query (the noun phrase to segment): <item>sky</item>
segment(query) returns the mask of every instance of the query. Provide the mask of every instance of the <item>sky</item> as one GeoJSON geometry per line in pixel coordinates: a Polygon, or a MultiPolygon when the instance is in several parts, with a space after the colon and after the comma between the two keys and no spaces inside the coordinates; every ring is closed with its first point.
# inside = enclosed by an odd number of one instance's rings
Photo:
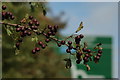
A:
{"type": "MultiPolygon", "coordinates": [[[[81,21],[83,21],[84,27],[80,32],[81,33],[85,35],[102,36],[111,36],[113,39],[113,54],[114,52],[113,59],[113,77],[116,78],[118,77],[118,3],[116,2],[57,2],[49,2],[49,6],[52,11],[52,15],[57,16],[58,14],[59,16],[61,12],[65,12],[61,19],[63,22],[66,21],[67,21],[67,26],[63,29],[60,30],[61,35],[67,36],[70,35],[75,32],[75,31],[78,27],[81,21]]],[[[47,16],[52,17],[53,17],[49,12],[47,16]]]]}

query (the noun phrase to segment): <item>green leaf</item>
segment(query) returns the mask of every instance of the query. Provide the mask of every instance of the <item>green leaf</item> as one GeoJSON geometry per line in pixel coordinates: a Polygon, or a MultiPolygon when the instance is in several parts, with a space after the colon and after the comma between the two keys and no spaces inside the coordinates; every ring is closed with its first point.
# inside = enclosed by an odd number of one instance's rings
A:
{"type": "Polygon", "coordinates": [[[38,37],[36,37],[38,36],[34,37],[30,40],[38,42],[38,37]]]}
{"type": "Polygon", "coordinates": [[[9,29],[6,29],[8,35],[10,36],[12,33],[9,29]]]}

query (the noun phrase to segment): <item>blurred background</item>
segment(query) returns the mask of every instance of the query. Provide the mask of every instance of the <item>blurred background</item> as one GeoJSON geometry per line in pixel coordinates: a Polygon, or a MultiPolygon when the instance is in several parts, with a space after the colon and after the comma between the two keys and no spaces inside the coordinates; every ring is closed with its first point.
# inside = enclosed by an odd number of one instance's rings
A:
{"type": "MultiPolygon", "coordinates": [[[[2,69],[3,67],[2,76],[5,78],[57,78],[117,78],[118,76],[118,3],[116,2],[64,2],[57,2],[41,3],[39,4],[43,4],[46,9],[47,13],[45,17],[42,12],[42,8],[40,6],[36,8],[31,10],[29,3],[17,3],[13,2],[15,3],[1,3],[7,5],[7,10],[13,12],[13,13],[16,17],[16,19],[11,23],[17,23],[27,14],[32,15],[39,20],[40,24],[40,29],[44,28],[45,24],[49,24],[52,25],[56,24],[59,25],[59,30],[56,36],[60,39],[67,37],[74,33],[78,27],[81,21],[83,21],[84,28],[78,33],[78,34],[82,33],[86,37],[82,40],[88,42],[88,47],[92,49],[95,45],[95,44],[100,42],[103,43],[103,54],[99,63],[95,64],[91,62],[89,65],[91,66],[91,71],[86,71],[86,70],[85,66],[79,64],[79,65],[75,64],[75,62],[73,59],[73,65],[71,69],[65,69],[65,64],[63,60],[66,56],[68,56],[65,51],[66,47],[64,46],[60,48],[58,48],[56,44],[52,44],[55,42],[50,42],[48,48],[47,46],[46,50],[42,50],[39,55],[33,55],[32,56],[31,51],[33,48],[34,43],[30,41],[30,38],[28,37],[25,39],[24,44],[21,45],[21,53],[17,55],[15,55],[13,45],[14,47],[14,43],[12,39],[8,36],[6,32],[3,27],[2,36],[3,36],[2,41],[2,69]]],[[[44,41],[44,37],[41,36],[40,39],[44,41]]]]}

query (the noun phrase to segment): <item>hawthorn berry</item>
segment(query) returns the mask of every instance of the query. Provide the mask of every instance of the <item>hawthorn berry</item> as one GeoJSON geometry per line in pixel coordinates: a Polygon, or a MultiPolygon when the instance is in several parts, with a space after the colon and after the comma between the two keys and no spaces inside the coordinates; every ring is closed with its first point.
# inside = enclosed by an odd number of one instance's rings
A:
{"type": "Polygon", "coordinates": [[[62,39],[61,44],[64,45],[65,43],[64,39],[63,41],[62,39]]]}
{"type": "Polygon", "coordinates": [[[88,57],[85,57],[83,58],[84,62],[88,62],[88,57]]]}
{"type": "Polygon", "coordinates": [[[73,46],[68,46],[69,49],[73,49],[73,46]]]}
{"type": "Polygon", "coordinates": [[[85,54],[86,57],[89,57],[89,54],[85,54]]]}
{"type": "Polygon", "coordinates": [[[50,40],[51,39],[44,39],[46,40],[44,41],[48,43],[50,40]]]}
{"type": "Polygon", "coordinates": [[[22,28],[16,28],[16,32],[19,32],[21,29],[22,28]]]}
{"type": "Polygon", "coordinates": [[[32,53],[35,54],[36,52],[35,48],[34,50],[33,48],[32,53]]]}
{"type": "Polygon", "coordinates": [[[66,51],[67,53],[71,53],[70,49],[66,49],[66,51]]]}
{"type": "Polygon", "coordinates": [[[40,48],[38,47],[35,48],[36,51],[40,51],[40,48]]]}
{"type": "Polygon", "coordinates": [[[29,19],[33,19],[33,16],[29,16],[29,19]]]}
{"type": "Polygon", "coordinates": [[[29,37],[32,33],[31,32],[27,32],[27,34],[29,37]]]}
{"type": "Polygon", "coordinates": [[[91,53],[91,50],[89,49],[85,50],[89,53],[91,53]]]}
{"type": "Polygon", "coordinates": [[[98,50],[98,53],[102,53],[102,50],[98,50]]]}
{"type": "Polygon", "coordinates": [[[35,22],[35,25],[38,26],[39,26],[39,22],[35,22]]]}
{"type": "Polygon", "coordinates": [[[100,57],[102,55],[100,53],[96,53],[98,54],[96,55],[100,57]]]}
{"type": "Polygon", "coordinates": [[[85,52],[88,50],[86,48],[82,48],[82,51],[85,52]]]}
{"type": "Polygon", "coordinates": [[[38,43],[39,45],[43,45],[43,42],[39,41],[38,43]]]}
{"type": "Polygon", "coordinates": [[[5,10],[7,7],[4,5],[2,5],[2,9],[5,10]]]}
{"type": "Polygon", "coordinates": [[[61,47],[61,44],[59,43],[57,43],[58,47],[61,47]]]}
{"type": "Polygon", "coordinates": [[[36,22],[38,21],[35,19],[33,19],[34,24],[36,22]]]}
{"type": "Polygon", "coordinates": [[[11,16],[10,19],[14,20],[16,18],[13,16],[11,16]]]}
{"type": "Polygon", "coordinates": [[[42,44],[41,48],[42,46],[42,49],[45,49],[46,45],[44,44],[42,44]]]}
{"type": "Polygon", "coordinates": [[[72,43],[72,41],[68,41],[68,44],[71,45],[72,43]]]}
{"type": "Polygon", "coordinates": [[[20,44],[18,41],[16,44],[16,48],[20,49],[19,48],[20,44]]]}
{"type": "Polygon", "coordinates": [[[85,36],[82,34],[79,35],[81,39],[82,38],[85,36]]]}
{"type": "Polygon", "coordinates": [[[31,20],[29,23],[29,26],[32,26],[33,24],[33,22],[31,20]]]}
{"type": "Polygon", "coordinates": [[[52,26],[48,25],[48,29],[52,29],[52,26]]]}

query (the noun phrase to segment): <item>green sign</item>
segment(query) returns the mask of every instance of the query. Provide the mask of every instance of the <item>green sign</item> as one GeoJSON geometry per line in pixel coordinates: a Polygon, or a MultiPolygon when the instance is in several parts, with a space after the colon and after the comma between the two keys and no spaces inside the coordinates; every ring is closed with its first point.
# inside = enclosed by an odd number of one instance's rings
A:
{"type": "Polygon", "coordinates": [[[88,63],[91,68],[91,70],[89,71],[87,71],[85,66],[80,64],[73,63],[71,70],[71,74],[72,78],[111,78],[112,72],[111,73],[112,69],[112,64],[111,66],[112,60],[112,38],[110,37],[87,37],[83,40],[82,41],[88,42],[88,48],[92,48],[91,49],[98,43],[102,43],[103,44],[102,48],[103,46],[103,52],[100,60],[98,64],[94,63],[95,62],[90,62],[88,63]]]}

